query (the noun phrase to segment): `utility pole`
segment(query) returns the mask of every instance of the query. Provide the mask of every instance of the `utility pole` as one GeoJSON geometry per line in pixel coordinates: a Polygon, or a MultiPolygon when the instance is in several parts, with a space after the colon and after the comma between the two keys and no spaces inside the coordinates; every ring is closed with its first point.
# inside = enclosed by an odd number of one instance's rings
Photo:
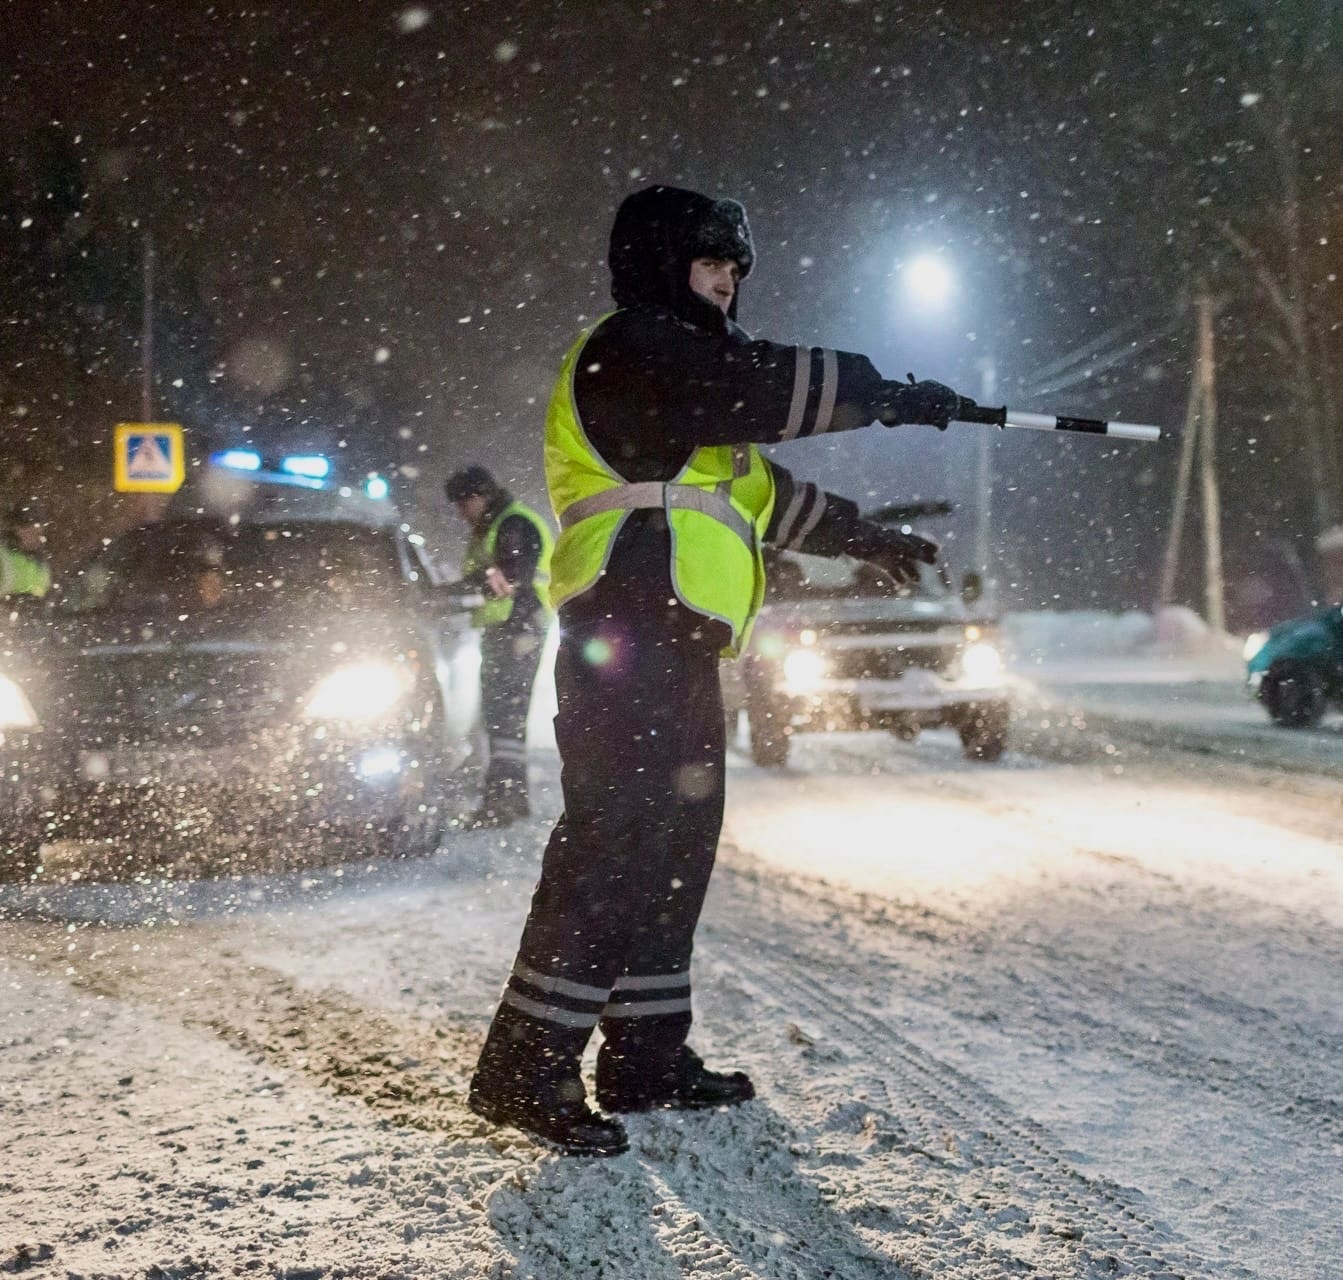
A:
{"type": "Polygon", "coordinates": [[[153,422],[153,399],[152,394],[153,372],[153,322],[154,251],[151,231],[146,228],[143,234],[142,347],[141,420],[146,423],[153,422]]]}
{"type": "Polygon", "coordinates": [[[1202,429],[1200,435],[1200,475],[1204,531],[1206,620],[1215,633],[1222,634],[1226,629],[1221,529],[1220,500],[1215,467],[1216,404],[1213,324],[1214,302],[1205,285],[1201,285],[1197,300],[1199,336],[1199,374],[1202,429]]]}
{"type": "Polygon", "coordinates": [[[1199,283],[1195,303],[1197,322],[1197,350],[1178,465],[1172,515],[1157,598],[1158,605],[1169,604],[1173,597],[1195,458],[1198,458],[1203,529],[1205,614],[1208,624],[1217,634],[1225,631],[1225,598],[1221,532],[1220,497],[1217,478],[1215,445],[1216,413],[1214,323],[1216,304],[1204,281],[1199,283]]]}

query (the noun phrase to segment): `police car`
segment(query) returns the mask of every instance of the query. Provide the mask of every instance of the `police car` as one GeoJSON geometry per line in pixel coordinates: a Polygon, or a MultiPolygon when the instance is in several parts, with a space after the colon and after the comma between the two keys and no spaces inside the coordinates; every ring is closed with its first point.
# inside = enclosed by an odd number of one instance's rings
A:
{"type": "Polygon", "coordinates": [[[173,518],[124,533],[65,578],[41,612],[23,611],[0,635],[0,876],[23,879],[40,867],[43,845],[58,839],[132,833],[140,846],[201,834],[229,834],[283,848],[287,836],[314,833],[331,849],[413,855],[436,849],[449,817],[454,777],[470,759],[479,706],[479,644],[456,605],[435,592],[420,544],[399,524],[373,524],[327,517],[242,520],[195,516],[173,518]]]}
{"type": "Polygon", "coordinates": [[[950,727],[959,734],[966,756],[979,761],[997,761],[1007,745],[1011,709],[993,622],[974,611],[965,596],[954,591],[943,566],[921,566],[917,582],[899,588],[870,565],[851,559],[830,560],[790,552],[774,554],[768,567],[766,600],[747,651],[737,663],[722,663],[724,704],[731,739],[744,712],[752,760],[767,767],[785,764],[796,732],[882,729],[910,742],[925,728],[950,727]]]}

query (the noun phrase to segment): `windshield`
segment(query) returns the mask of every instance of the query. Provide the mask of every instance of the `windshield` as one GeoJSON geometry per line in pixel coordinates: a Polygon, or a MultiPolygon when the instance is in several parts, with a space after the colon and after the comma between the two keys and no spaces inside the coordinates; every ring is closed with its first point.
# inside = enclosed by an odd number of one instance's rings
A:
{"type": "Polygon", "coordinates": [[[371,601],[382,601],[405,586],[392,540],[383,531],[336,524],[261,526],[231,526],[221,523],[195,523],[140,529],[114,541],[76,571],[55,606],[59,612],[78,614],[96,611],[212,613],[232,607],[295,599],[337,606],[356,606],[371,601]]]}
{"type": "Polygon", "coordinates": [[[917,581],[899,587],[884,573],[867,563],[850,558],[830,559],[788,552],[770,556],[767,566],[767,598],[774,602],[868,598],[944,599],[951,594],[943,567],[920,565],[917,581]]]}

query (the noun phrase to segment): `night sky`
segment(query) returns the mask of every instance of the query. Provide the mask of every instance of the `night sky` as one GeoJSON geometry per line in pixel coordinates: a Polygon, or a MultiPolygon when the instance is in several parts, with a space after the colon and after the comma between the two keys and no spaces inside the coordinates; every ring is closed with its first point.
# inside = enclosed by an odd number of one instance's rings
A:
{"type": "MultiPolygon", "coordinates": [[[[623,194],[650,180],[688,185],[744,201],[756,235],[759,263],[742,296],[741,321],[758,335],[865,351],[888,376],[939,377],[976,396],[981,358],[993,352],[1002,397],[1019,406],[1181,424],[1191,361],[1190,287],[1205,274],[1225,300],[1219,330],[1222,467],[1232,571],[1254,572],[1270,544],[1308,552],[1314,529],[1311,484],[1288,409],[1291,371],[1275,348],[1271,314],[1222,228],[1236,227],[1282,272],[1281,176],[1270,141],[1281,103],[1290,106],[1302,189],[1302,275],[1326,368],[1343,314],[1333,276],[1343,95],[1334,6],[1281,3],[1266,27],[1251,4],[1129,4],[633,3],[346,4],[18,3],[7,52],[5,250],[49,263],[38,308],[12,276],[5,288],[5,454],[10,462],[47,429],[92,438],[102,412],[135,417],[137,303],[124,296],[101,317],[117,336],[89,339],[129,389],[125,410],[91,387],[54,400],[13,359],[14,346],[59,347],[69,315],[50,304],[73,245],[119,246],[123,259],[148,226],[163,258],[165,308],[189,319],[162,325],[161,398],[205,439],[253,429],[300,442],[343,440],[362,465],[410,467],[400,492],[419,521],[450,537],[437,486],[449,469],[480,459],[538,503],[542,405],[565,347],[608,303],[604,256],[611,215],[623,194]],[[958,293],[941,313],[909,304],[898,268],[921,251],[939,251],[957,272],[958,293]],[[1020,400],[1047,367],[1108,333],[1099,355],[1131,342],[1128,358],[1039,400],[1020,400]],[[50,215],[53,139],[74,158],[82,187],[74,220],[50,215]]],[[[1009,433],[994,440],[1001,575],[1008,602],[1022,606],[1150,606],[1170,503],[1176,450],[1009,433]]],[[[784,462],[869,505],[917,495],[971,498],[972,432],[872,431],[779,454],[784,462]]],[[[956,560],[969,516],[938,526],[956,560]]]]}

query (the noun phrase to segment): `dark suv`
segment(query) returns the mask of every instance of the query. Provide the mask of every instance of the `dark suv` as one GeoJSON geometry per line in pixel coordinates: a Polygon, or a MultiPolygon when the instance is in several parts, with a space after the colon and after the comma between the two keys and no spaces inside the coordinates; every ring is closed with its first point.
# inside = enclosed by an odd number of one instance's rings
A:
{"type": "Polygon", "coordinates": [[[186,518],[138,528],[107,545],[72,575],[44,606],[15,611],[0,634],[0,874],[25,879],[39,865],[41,845],[56,839],[131,833],[160,842],[185,834],[227,833],[283,849],[288,837],[315,832],[325,844],[410,854],[433,851],[444,832],[450,776],[467,760],[478,715],[478,645],[464,619],[435,594],[417,545],[401,528],[319,520],[258,524],[186,518]]]}

